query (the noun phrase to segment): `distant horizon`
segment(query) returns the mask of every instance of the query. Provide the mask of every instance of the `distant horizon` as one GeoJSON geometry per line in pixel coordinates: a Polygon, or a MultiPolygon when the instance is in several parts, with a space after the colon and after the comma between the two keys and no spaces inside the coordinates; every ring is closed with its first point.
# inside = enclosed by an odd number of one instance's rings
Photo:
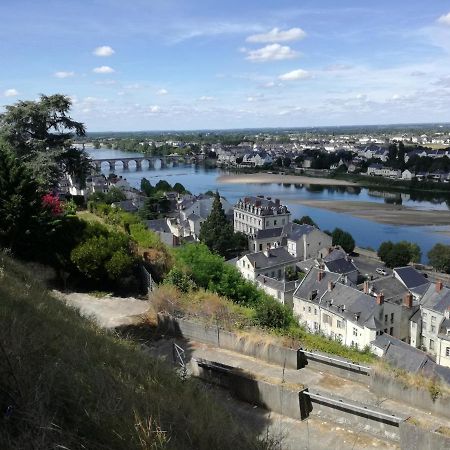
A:
{"type": "Polygon", "coordinates": [[[419,122],[415,123],[411,122],[409,123],[396,123],[353,125],[319,125],[315,126],[277,127],[273,126],[261,127],[225,128],[184,129],[134,130],[121,130],[87,131],[86,135],[93,134],[100,134],[115,133],[119,134],[134,133],[155,133],[167,134],[174,133],[191,133],[214,132],[234,132],[257,131],[274,131],[278,130],[282,131],[311,130],[331,129],[374,128],[384,129],[405,127],[406,128],[430,128],[449,127],[450,131],[450,122],[419,122]]]}

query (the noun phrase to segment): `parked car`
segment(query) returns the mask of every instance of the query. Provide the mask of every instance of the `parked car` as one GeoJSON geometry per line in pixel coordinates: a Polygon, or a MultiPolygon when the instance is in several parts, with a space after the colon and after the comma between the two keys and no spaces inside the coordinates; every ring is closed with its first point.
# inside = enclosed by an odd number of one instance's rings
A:
{"type": "Polygon", "coordinates": [[[383,276],[387,275],[387,271],[385,269],[381,268],[376,268],[376,273],[378,273],[378,274],[383,276]]]}

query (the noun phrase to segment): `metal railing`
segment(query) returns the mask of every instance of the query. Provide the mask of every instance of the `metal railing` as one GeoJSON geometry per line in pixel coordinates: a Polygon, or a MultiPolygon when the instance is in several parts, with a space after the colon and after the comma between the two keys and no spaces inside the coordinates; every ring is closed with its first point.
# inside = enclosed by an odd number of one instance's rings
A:
{"type": "Polygon", "coordinates": [[[332,363],[332,364],[341,366],[345,368],[349,368],[355,371],[364,372],[370,375],[372,371],[372,368],[354,363],[336,358],[331,357],[323,355],[324,354],[316,353],[312,352],[301,349],[298,350],[307,356],[319,360],[323,360],[332,363]]]}

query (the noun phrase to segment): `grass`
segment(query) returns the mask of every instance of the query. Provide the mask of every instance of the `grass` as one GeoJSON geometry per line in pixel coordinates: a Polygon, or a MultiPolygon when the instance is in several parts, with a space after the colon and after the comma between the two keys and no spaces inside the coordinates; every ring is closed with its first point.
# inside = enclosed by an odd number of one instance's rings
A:
{"type": "Polygon", "coordinates": [[[436,432],[446,436],[449,437],[450,437],[450,428],[445,426],[440,426],[440,427],[436,429],[436,432]]]}
{"type": "Polygon", "coordinates": [[[0,409],[2,416],[0,423],[0,448],[16,450],[77,449],[226,449],[230,448],[245,449],[270,448],[270,444],[260,440],[239,424],[212,399],[200,382],[180,380],[169,367],[146,356],[132,342],[104,332],[49,295],[42,284],[20,264],[0,254],[0,409]]]}
{"type": "Polygon", "coordinates": [[[292,348],[302,348],[306,350],[319,351],[343,357],[357,363],[366,364],[375,362],[376,357],[368,351],[362,351],[342,345],[339,341],[329,339],[322,335],[309,333],[297,324],[293,323],[287,329],[278,329],[262,328],[257,326],[255,309],[238,305],[227,299],[209,291],[201,290],[181,294],[174,286],[161,286],[152,293],[151,302],[153,306],[154,312],[164,312],[175,316],[192,318],[212,325],[216,325],[228,330],[232,330],[263,343],[274,343],[292,348]]]}

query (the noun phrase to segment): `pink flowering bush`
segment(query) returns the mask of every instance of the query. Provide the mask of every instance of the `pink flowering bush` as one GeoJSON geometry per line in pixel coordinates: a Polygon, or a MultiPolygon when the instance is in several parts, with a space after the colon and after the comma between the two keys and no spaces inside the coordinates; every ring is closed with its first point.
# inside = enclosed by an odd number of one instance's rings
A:
{"type": "Polygon", "coordinates": [[[63,214],[64,210],[63,204],[59,198],[59,197],[54,195],[50,193],[48,193],[42,197],[42,203],[44,210],[46,210],[50,212],[53,216],[57,216],[63,214]]]}

